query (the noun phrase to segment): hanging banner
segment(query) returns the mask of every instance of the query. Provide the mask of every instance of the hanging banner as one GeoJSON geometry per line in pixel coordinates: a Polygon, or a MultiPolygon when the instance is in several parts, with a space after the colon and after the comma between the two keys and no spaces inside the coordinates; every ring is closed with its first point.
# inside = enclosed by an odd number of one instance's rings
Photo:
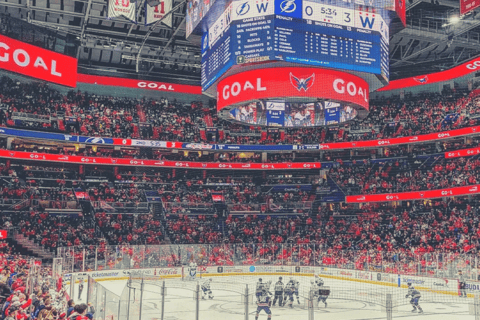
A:
{"type": "Polygon", "coordinates": [[[163,17],[172,10],[172,0],[163,0],[161,3],[155,6],[150,6],[146,0],[145,3],[145,26],[157,22],[163,18],[162,23],[172,28],[172,14],[168,14],[165,18],[163,17]]]}
{"type": "Polygon", "coordinates": [[[109,0],[108,3],[108,10],[107,17],[110,19],[122,16],[136,23],[136,2],[132,2],[129,0],[109,0]]]}

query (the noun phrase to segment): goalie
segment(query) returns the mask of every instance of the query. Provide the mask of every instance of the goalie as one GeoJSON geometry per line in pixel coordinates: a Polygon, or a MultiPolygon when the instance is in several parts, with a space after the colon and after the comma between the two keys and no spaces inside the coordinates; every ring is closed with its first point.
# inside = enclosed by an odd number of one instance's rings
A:
{"type": "Polygon", "coordinates": [[[211,290],[210,285],[212,280],[211,278],[206,281],[202,283],[201,287],[203,294],[202,299],[205,299],[208,293],[208,298],[211,299],[215,298],[214,297],[211,290]]]}
{"type": "Polygon", "coordinates": [[[421,293],[413,287],[412,283],[408,282],[410,283],[407,283],[408,287],[408,292],[406,296],[404,297],[408,298],[411,297],[410,303],[413,307],[413,308],[412,312],[416,312],[418,307],[418,309],[419,313],[423,313],[423,311],[418,302],[421,297],[421,293]]]}
{"type": "Polygon", "coordinates": [[[196,278],[197,268],[197,264],[193,261],[191,261],[188,268],[189,272],[189,279],[191,280],[195,280],[196,278]]]}

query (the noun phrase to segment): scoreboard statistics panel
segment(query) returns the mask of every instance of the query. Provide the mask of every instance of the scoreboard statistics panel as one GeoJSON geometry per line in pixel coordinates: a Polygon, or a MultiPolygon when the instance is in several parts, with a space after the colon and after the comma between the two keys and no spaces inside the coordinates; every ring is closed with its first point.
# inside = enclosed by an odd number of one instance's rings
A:
{"type": "Polygon", "coordinates": [[[274,60],[375,74],[387,82],[389,78],[389,32],[388,25],[380,14],[358,8],[347,8],[323,4],[312,1],[298,0],[242,0],[232,2],[225,11],[210,28],[204,39],[202,54],[202,86],[204,91],[227,71],[232,65],[274,60]]]}
{"type": "Polygon", "coordinates": [[[232,27],[231,29],[232,5],[231,3],[203,36],[202,41],[202,69],[201,82],[202,88],[208,88],[212,84],[233,65],[233,61],[231,41],[232,27]]]}

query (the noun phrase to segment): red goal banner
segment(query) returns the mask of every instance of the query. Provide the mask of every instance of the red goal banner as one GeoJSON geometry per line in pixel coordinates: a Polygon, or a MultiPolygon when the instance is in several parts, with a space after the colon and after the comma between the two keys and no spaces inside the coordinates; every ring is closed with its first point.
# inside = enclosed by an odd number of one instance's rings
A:
{"type": "Polygon", "coordinates": [[[480,193],[480,185],[469,185],[471,186],[466,186],[444,189],[409,192],[382,194],[356,195],[346,197],[346,203],[356,203],[379,202],[398,201],[411,200],[428,199],[446,197],[458,196],[476,194],[480,193]]]}
{"type": "Polygon", "coordinates": [[[225,163],[203,162],[175,161],[142,159],[120,158],[105,158],[97,157],[75,156],[52,154],[5,150],[0,150],[0,158],[13,158],[19,160],[48,161],[49,162],[64,162],[82,164],[107,165],[132,166],[153,167],[178,168],[199,169],[222,169],[229,170],[233,169],[244,170],[257,170],[280,169],[286,170],[305,169],[321,169],[321,162],[267,163],[225,163]]]}
{"type": "Polygon", "coordinates": [[[348,73],[327,69],[303,67],[282,67],[278,68],[266,68],[247,71],[230,76],[220,81],[217,87],[217,111],[231,105],[254,100],[265,99],[285,98],[286,97],[326,99],[355,104],[368,110],[369,108],[369,86],[367,82],[361,78],[348,73]]]}
{"type": "Polygon", "coordinates": [[[6,70],[39,79],[70,87],[75,87],[77,79],[77,59],[32,45],[1,35],[0,36],[0,68],[6,70]]]}
{"type": "Polygon", "coordinates": [[[475,9],[480,6],[480,0],[460,0],[460,14],[463,15],[475,9]]]}
{"type": "Polygon", "coordinates": [[[155,81],[112,77],[106,76],[92,75],[82,74],[78,74],[78,82],[90,84],[110,86],[132,88],[142,89],[147,90],[162,91],[191,94],[200,95],[202,94],[201,87],[199,86],[170,83],[155,81]]]}
{"type": "Polygon", "coordinates": [[[7,239],[7,230],[0,230],[0,239],[7,239]]]}

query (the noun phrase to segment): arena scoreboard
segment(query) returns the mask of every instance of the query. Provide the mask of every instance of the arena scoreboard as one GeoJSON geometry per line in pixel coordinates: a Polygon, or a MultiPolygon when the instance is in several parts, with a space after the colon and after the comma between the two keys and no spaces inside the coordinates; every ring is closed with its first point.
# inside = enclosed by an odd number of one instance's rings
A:
{"type": "Polygon", "coordinates": [[[202,42],[202,74],[201,83],[204,91],[218,80],[232,67],[272,61],[280,61],[304,65],[323,67],[370,74],[375,75],[383,84],[387,84],[389,79],[389,24],[378,10],[349,2],[342,2],[331,5],[318,2],[302,0],[244,0],[229,2],[203,33],[202,42]]]}

